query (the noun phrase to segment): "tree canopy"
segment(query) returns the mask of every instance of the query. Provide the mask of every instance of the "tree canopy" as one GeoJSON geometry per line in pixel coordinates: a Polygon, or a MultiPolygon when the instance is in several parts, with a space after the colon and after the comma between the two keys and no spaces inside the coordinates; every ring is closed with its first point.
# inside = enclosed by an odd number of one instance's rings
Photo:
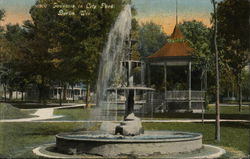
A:
{"type": "Polygon", "coordinates": [[[222,42],[224,46],[223,50],[224,52],[224,59],[223,57],[224,62],[228,68],[228,70],[232,72],[236,79],[238,87],[239,106],[241,106],[241,88],[243,77],[243,70],[249,61],[250,56],[249,55],[249,34],[250,30],[249,25],[249,8],[250,2],[247,0],[225,0],[218,3],[217,13],[218,21],[218,35],[222,42]]]}
{"type": "Polygon", "coordinates": [[[194,20],[192,21],[185,21],[179,25],[180,28],[185,37],[188,41],[191,46],[194,50],[193,55],[197,61],[198,62],[202,64],[204,64],[204,62],[209,63],[209,61],[211,58],[211,46],[210,42],[211,38],[211,30],[201,22],[194,20]]]}
{"type": "Polygon", "coordinates": [[[150,55],[154,53],[158,50],[165,44],[167,40],[167,36],[166,35],[163,31],[161,26],[156,24],[152,22],[148,22],[140,25],[139,32],[139,43],[140,45],[139,50],[142,57],[145,57],[150,55]]]}
{"type": "Polygon", "coordinates": [[[55,3],[49,0],[45,0],[37,2],[30,10],[32,20],[25,21],[21,27],[17,25],[9,25],[5,34],[5,39],[10,45],[4,48],[9,48],[14,56],[19,58],[15,62],[17,70],[15,71],[23,75],[28,75],[26,79],[31,83],[35,84],[38,88],[40,93],[40,98],[45,98],[43,95],[46,88],[52,84],[57,85],[73,84],[79,82],[94,84],[96,79],[99,60],[100,55],[104,46],[108,33],[120,11],[124,7],[124,2],[113,0],[96,0],[92,1],[72,0],[60,0],[55,3]],[[62,4],[73,5],[78,7],[67,8],[69,9],[61,8],[62,4]],[[60,15],[61,12],[74,12],[74,15],[60,15]],[[87,8],[88,3],[97,7],[95,8],[87,8]],[[114,6],[113,8],[105,7],[104,4],[114,6]],[[89,12],[88,14],[84,15],[83,11],[89,12]]]}
{"type": "Polygon", "coordinates": [[[0,21],[2,21],[4,17],[5,13],[6,12],[2,9],[0,9],[0,21]]]}

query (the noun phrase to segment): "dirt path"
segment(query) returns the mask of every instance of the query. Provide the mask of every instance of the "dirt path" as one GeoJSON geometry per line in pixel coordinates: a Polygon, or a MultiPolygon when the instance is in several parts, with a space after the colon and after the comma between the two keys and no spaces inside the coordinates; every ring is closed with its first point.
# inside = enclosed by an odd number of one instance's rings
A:
{"type": "MultiPolygon", "coordinates": [[[[13,119],[0,120],[0,122],[56,122],[54,123],[59,122],[102,122],[104,121],[88,120],[69,120],[51,121],[47,121],[48,119],[52,119],[61,118],[64,116],[56,116],[53,114],[55,109],[67,108],[82,107],[85,105],[83,104],[77,104],[75,105],[58,107],[48,108],[37,109],[37,110],[33,115],[36,116],[31,118],[13,119]]],[[[148,123],[146,122],[163,123],[170,123],[174,122],[187,123],[192,123],[211,122],[215,122],[215,119],[204,119],[203,121],[200,119],[175,119],[159,120],[150,119],[146,120],[142,120],[142,122],[148,123]]],[[[237,120],[225,119],[221,119],[221,122],[250,122],[250,120],[237,120]]],[[[117,122],[119,122],[118,120],[117,122]]]]}
{"type": "Polygon", "coordinates": [[[63,116],[55,116],[53,115],[54,109],[55,108],[46,108],[42,109],[38,109],[34,114],[30,114],[35,116],[36,117],[29,118],[13,119],[0,120],[0,122],[27,122],[41,120],[53,119],[57,118],[61,118],[63,116]]]}
{"type": "MultiPolygon", "coordinates": [[[[46,108],[36,109],[37,110],[34,114],[30,114],[35,116],[30,118],[13,119],[6,119],[0,120],[0,122],[28,122],[39,121],[43,120],[54,119],[64,117],[62,116],[56,116],[52,113],[54,113],[54,109],[67,108],[81,107],[85,105],[83,104],[74,104],[76,105],[66,106],[56,107],[50,108],[46,108]]],[[[34,109],[30,109],[33,110],[34,110],[34,109]]]]}

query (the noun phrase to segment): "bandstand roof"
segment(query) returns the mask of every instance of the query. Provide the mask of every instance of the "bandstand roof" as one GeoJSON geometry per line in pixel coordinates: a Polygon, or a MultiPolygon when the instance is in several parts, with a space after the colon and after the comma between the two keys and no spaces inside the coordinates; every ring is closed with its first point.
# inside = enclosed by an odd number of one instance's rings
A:
{"type": "Polygon", "coordinates": [[[150,56],[146,57],[146,61],[153,64],[154,63],[156,64],[163,63],[167,62],[168,65],[186,65],[189,60],[190,62],[193,50],[189,45],[185,39],[184,35],[183,35],[178,26],[179,25],[176,25],[173,32],[170,37],[170,38],[166,44],[159,50],[150,56]]]}

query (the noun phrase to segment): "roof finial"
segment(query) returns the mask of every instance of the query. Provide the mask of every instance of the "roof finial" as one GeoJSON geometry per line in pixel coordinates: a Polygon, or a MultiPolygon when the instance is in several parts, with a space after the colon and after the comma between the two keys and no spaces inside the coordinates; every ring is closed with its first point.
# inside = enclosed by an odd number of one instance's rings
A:
{"type": "Polygon", "coordinates": [[[178,0],[176,0],[176,25],[178,25],[178,0]]]}

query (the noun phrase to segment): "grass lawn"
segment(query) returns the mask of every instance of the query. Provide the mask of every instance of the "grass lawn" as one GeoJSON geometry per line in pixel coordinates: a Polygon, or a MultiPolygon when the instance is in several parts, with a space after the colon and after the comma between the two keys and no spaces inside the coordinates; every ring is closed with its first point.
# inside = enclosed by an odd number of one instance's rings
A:
{"type": "MultiPolygon", "coordinates": [[[[249,106],[242,106],[242,110],[240,113],[238,109],[240,108],[237,106],[220,106],[221,110],[221,113],[224,114],[248,114],[248,116],[250,112],[248,111],[250,111],[249,106]]],[[[207,114],[215,114],[216,112],[215,106],[209,105],[207,110],[206,111],[207,114]]]]}
{"type": "Polygon", "coordinates": [[[80,108],[72,108],[68,109],[55,109],[54,111],[54,115],[62,115],[65,117],[61,118],[55,120],[86,120],[90,119],[91,112],[91,108],[84,108],[86,109],[80,108]]]}
{"type": "Polygon", "coordinates": [[[73,131],[81,131],[92,128],[93,125],[88,125],[81,123],[35,123],[29,122],[31,123],[0,123],[0,158],[35,158],[33,157],[39,158],[32,154],[32,149],[42,144],[52,143],[55,142],[55,135],[59,133],[73,131]]]}
{"type": "Polygon", "coordinates": [[[215,125],[214,123],[204,123],[206,124],[198,123],[143,123],[144,128],[147,130],[173,130],[182,131],[195,132],[202,133],[203,135],[203,143],[217,145],[225,147],[232,147],[233,149],[242,151],[246,154],[249,153],[249,135],[250,123],[236,123],[222,122],[221,125],[221,143],[216,143],[214,139],[215,125]]]}
{"type": "MultiPolygon", "coordinates": [[[[55,115],[63,115],[64,117],[60,119],[55,119],[58,120],[85,120],[90,119],[90,114],[91,108],[86,109],[80,108],[75,108],[73,109],[56,109],[54,112],[55,115]]],[[[221,106],[221,119],[237,119],[246,120],[250,119],[249,107],[246,106],[242,107],[242,112],[239,112],[237,106],[221,106]]],[[[200,119],[202,118],[201,114],[197,113],[154,113],[153,115],[153,119],[200,119]]],[[[209,106],[204,115],[205,119],[215,119],[215,107],[213,106],[209,106]]],[[[143,119],[151,119],[151,115],[146,115],[143,119]]],[[[121,115],[117,118],[122,119],[122,115],[121,115]]]]}
{"type": "Polygon", "coordinates": [[[35,112],[35,110],[21,110],[17,108],[12,106],[13,105],[2,103],[0,103],[0,119],[14,119],[27,118],[34,117],[31,115],[29,115],[35,112]]]}
{"type": "MultiPolygon", "coordinates": [[[[32,153],[32,149],[39,146],[43,144],[55,142],[55,135],[59,133],[71,131],[77,131],[90,129],[95,130],[98,126],[95,124],[91,125],[87,125],[82,123],[65,123],[60,123],[0,123],[0,158],[39,158],[32,153]]],[[[221,123],[221,143],[217,144],[214,140],[214,124],[208,123],[204,124],[198,123],[143,123],[144,128],[147,130],[170,130],[185,131],[203,133],[203,143],[217,145],[221,146],[227,150],[234,151],[241,154],[239,156],[247,155],[249,148],[249,123],[221,123]],[[239,152],[241,151],[244,153],[239,152]]],[[[232,157],[229,152],[224,158],[228,158],[232,157]]]]}
{"type": "MultiPolygon", "coordinates": [[[[250,111],[249,106],[243,106],[241,112],[238,111],[238,106],[222,106],[220,107],[221,111],[221,119],[232,119],[249,120],[250,118],[250,111]]],[[[202,118],[202,114],[200,113],[188,113],[190,112],[184,113],[175,113],[172,112],[168,113],[154,113],[153,116],[154,119],[200,119],[202,118]]],[[[215,106],[210,106],[206,109],[204,117],[206,119],[214,119],[216,118],[215,113],[216,113],[215,108],[215,106]]],[[[151,118],[151,115],[149,115],[148,118],[151,118]]]]}
{"type": "MultiPolygon", "coordinates": [[[[32,153],[32,149],[39,146],[43,144],[55,142],[55,135],[59,133],[72,131],[76,131],[94,129],[98,129],[96,124],[77,123],[73,122],[67,123],[62,122],[56,123],[42,123],[26,122],[16,123],[12,123],[0,123],[0,158],[39,158],[32,153]]],[[[214,133],[215,127],[214,123],[143,123],[145,130],[172,130],[194,132],[203,133],[203,143],[207,144],[211,144],[221,146],[230,152],[225,155],[224,158],[240,158],[230,155],[234,152],[238,153],[241,157],[249,153],[249,135],[250,123],[234,122],[221,122],[221,143],[216,143],[214,139],[214,133]]],[[[84,120],[88,119],[91,114],[89,109],[76,108],[74,109],[59,109],[55,110],[54,115],[66,115],[63,119],[72,120],[84,120]]],[[[221,112],[225,117],[229,117],[234,114],[237,114],[233,117],[241,119],[249,116],[248,113],[248,107],[243,107],[243,112],[239,113],[237,107],[229,106],[231,107],[222,107],[221,112]]],[[[161,116],[162,119],[177,118],[186,118],[188,117],[193,118],[200,117],[200,114],[182,113],[177,114],[173,113],[173,116],[169,116],[170,114],[158,114],[159,120],[161,116]]],[[[214,117],[215,112],[214,107],[210,107],[206,112],[205,118],[211,115],[210,117],[214,117]]],[[[6,111],[9,113],[14,113],[12,114],[5,114],[5,116],[9,115],[15,118],[20,115],[14,111],[6,111]]]]}

